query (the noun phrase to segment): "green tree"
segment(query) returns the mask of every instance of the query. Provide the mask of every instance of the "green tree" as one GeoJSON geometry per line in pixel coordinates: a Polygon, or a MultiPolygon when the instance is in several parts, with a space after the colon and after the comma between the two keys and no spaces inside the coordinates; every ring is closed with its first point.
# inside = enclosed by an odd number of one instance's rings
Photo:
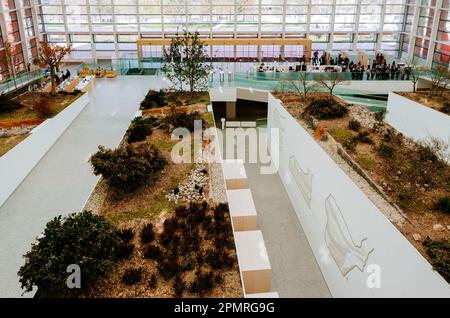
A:
{"type": "Polygon", "coordinates": [[[32,246],[31,250],[25,256],[25,263],[20,269],[18,273],[22,287],[28,292],[32,290],[35,285],[38,289],[37,296],[42,297],[65,297],[76,296],[88,290],[96,280],[108,271],[116,258],[116,253],[122,242],[117,233],[117,229],[105,219],[90,212],[84,211],[80,213],[72,214],[64,218],[59,216],[48,222],[42,236],[32,246]],[[66,281],[69,275],[66,268],[73,263],[80,267],[81,275],[81,288],[68,289],[66,281]]]}
{"type": "Polygon", "coordinates": [[[184,30],[181,36],[177,32],[175,37],[171,41],[169,48],[165,49],[163,53],[165,62],[163,70],[167,77],[172,83],[172,88],[179,91],[183,91],[183,84],[186,83],[189,85],[189,91],[191,92],[204,90],[207,86],[207,79],[209,74],[212,69],[211,65],[205,63],[208,57],[205,53],[205,48],[208,46],[200,40],[198,32],[192,33],[188,31],[184,30]]]}

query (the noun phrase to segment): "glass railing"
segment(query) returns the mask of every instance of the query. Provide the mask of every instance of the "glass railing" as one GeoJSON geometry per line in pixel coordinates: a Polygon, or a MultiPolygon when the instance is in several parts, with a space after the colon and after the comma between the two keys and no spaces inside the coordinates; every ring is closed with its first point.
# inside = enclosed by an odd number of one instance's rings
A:
{"type": "Polygon", "coordinates": [[[5,93],[10,92],[23,87],[43,77],[44,75],[44,71],[39,69],[33,71],[27,72],[23,72],[16,75],[15,78],[11,77],[4,81],[5,82],[0,83],[0,91],[1,93],[5,93]]]}

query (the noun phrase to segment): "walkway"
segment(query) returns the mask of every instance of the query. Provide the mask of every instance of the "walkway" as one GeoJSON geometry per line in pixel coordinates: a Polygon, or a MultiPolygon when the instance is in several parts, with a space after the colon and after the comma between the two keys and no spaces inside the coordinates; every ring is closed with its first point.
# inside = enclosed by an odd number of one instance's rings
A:
{"type": "MultiPolygon", "coordinates": [[[[300,223],[278,174],[260,174],[260,163],[246,163],[245,167],[249,185],[254,201],[257,213],[258,229],[262,231],[272,269],[272,290],[278,292],[280,297],[331,297],[330,293],[300,223]]],[[[219,140],[223,156],[225,156],[223,141],[219,140]]],[[[235,158],[241,158],[235,145],[235,158]]],[[[245,155],[249,159],[247,139],[245,155]]]]}
{"type": "MultiPolygon", "coordinates": [[[[98,179],[92,174],[90,166],[87,161],[91,154],[96,151],[98,145],[104,145],[108,147],[114,147],[119,143],[131,120],[134,116],[144,95],[149,88],[159,89],[161,83],[154,77],[134,77],[130,76],[111,79],[102,79],[98,80],[91,95],[91,101],[77,118],[0,209],[0,297],[19,297],[22,293],[19,283],[17,273],[24,262],[22,255],[28,251],[35,239],[42,231],[49,220],[58,215],[81,211],[98,179]]],[[[29,294],[24,296],[33,296],[29,294]]]]}

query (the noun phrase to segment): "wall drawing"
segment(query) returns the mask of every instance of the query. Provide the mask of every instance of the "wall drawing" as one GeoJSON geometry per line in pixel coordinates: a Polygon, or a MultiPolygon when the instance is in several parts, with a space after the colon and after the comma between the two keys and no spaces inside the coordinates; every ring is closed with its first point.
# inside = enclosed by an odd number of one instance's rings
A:
{"type": "Polygon", "coordinates": [[[285,116],[281,114],[280,110],[279,110],[274,107],[273,106],[272,113],[273,123],[274,123],[272,128],[278,128],[279,130],[279,143],[280,153],[283,148],[284,146],[284,136],[286,128],[286,118],[285,116]]]}
{"type": "Polygon", "coordinates": [[[327,220],[325,232],[325,241],[330,253],[340,270],[343,276],[346,276],[352,269],[356,268],[362,272],[367,264],[367,261],[370,255],[374,250],[367,247],[367,238],[362,239],[359,244],[356,244],[353,239],[350,231],[340,209],[331,193],[325,201],[325,205],[327,220]]]}
{"type": "Polygon", "coordinates": [[[312,183],[313,175],[309,169],[305,171],[301,168],[299,163],[295,157],[291,156],[289,159],[289,170],[293,178],[303,197],[307,204],[308,208],[311,208],[312,192],[312,183]]]}

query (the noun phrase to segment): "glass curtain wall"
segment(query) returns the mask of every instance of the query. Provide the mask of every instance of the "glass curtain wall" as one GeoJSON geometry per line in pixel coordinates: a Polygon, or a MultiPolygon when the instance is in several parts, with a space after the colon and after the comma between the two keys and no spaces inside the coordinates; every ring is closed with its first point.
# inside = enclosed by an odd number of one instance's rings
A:
{"type": "MultiPolygon", "coordinates": [[[[311,37],[314,42],[313,49],[328,50],[333,52],[363,50],[371,54],[382,49],[390,55],[397,55],[407,7],[406,0],[40,0],[42,7],[42,16],[50,42],[58,43],[71,43],[74,47],[74,57],[93,58],[104,56],[114,57],[124,53],[130,53],[136,50],[134,43],[137,38],[170,37],[183,28],[198,30],[203,37],[235,38],[266,37],[311,37]]],[[[237,47],[233,52],[235,58],[240,58],[243,52],[237,47]]]]}
{"type": "Polygon", "coordinates": [[[4,42],[8,42],[10,46],[11,62],[16,75],[31,68],[31,61],[38,51],[39,35],[43,28],[39,15],[40,7],[37,0],[0,0],[0,82],[6,80],[11,77],[10,70],[11,66],[8,67],[6,60],[4,42]]]}

